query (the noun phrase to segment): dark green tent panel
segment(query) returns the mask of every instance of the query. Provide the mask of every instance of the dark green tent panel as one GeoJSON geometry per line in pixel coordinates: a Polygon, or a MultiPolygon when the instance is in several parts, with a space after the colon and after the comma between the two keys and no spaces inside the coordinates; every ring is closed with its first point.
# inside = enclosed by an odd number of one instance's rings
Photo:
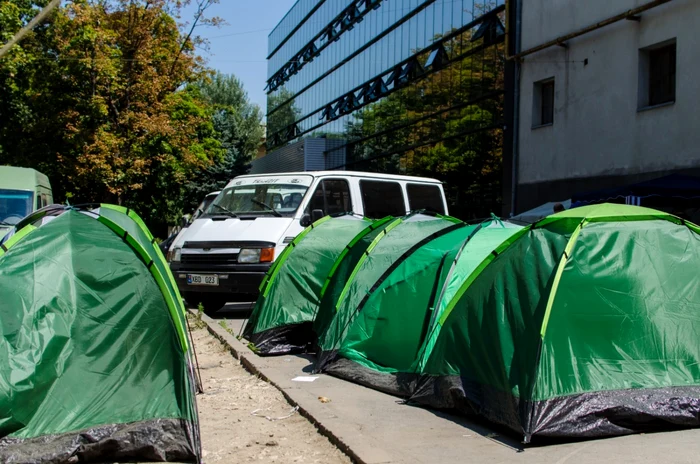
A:
{"type": "MultiPolygon", "coordinates": [[[[335,303],[335,313],[325,332],[319,334],[320,355],[316,368],[323,371],[327,363],[335,359],[344,342],[351,333],[354,324],[360,311],[379,285],[385,282],[384,276],[388,277],[395,268],[403,263],[405,259],[427,243],[443,235],[467,227],[464,223],[448,218],[427,216],[421,214],[395,220],[371,243],[363,257],[359,260],[335,303]]],[[[392,312],[392,316],[400,317],[407,322],[404,327],[391,325],[392,330],[398,330],[397,335],[411,327],[411,330],[421,333],[428,304],[409,317],[392,312]]],[[[412,287],[410,282],[407,287],[394,288],[397,301],[404,303],[413,298],[430,299],[430,295],[417,295],[421,292],[404,292],[412,287]]],[[[437,260],[427,258],[431,249],[426,249],[425,259],[429,259],[435,267],[425,271],[426,275],[431,272],[436,273],[443,260],[441,254],[437,260]]],[[[374,321],[371,327],[357,327],[361,334],[359,338],[369,338],[373,330],[374,321]]],[[[419,272],[423,264],[417,261],[415,266],[402,267],[403,272],[419,272]]],[[[451,243],[461,243],[469,233],[464,233],[447,240],[451,243]]],[[[383,342],[388,350],[396,339],[389,337],[383,342]]],[[[427,283],[429,279],[419,279],[414,282],[427,283]]],[[[412,301],[416,306],[420,306],[420,300],[412,301]]],[[[441,252],[433,250],[432,256],[441,252]]],[[[437,285],[433,276],[432,286],[437,285]]],[[[389,285],[395,283],[390,279],[389,285]]],[[[389,336],[388,331],[382,335],[389,336]]],[[[407,347],[396,348],[402,350],[407,347]]]]}
{"type": "MultiPolygon", "coordinates": [[[[395,255],[393,263],[375,283],[356,309],[356,314],[348,323],[343,337],[337,341],[337,348],[332,359],[323,367],[324,371],[383,391],[403,396],[411,394],[420,368],[421,354],[430,349],[429,336],[435,332],[433,326],[442,307],[441,301],[448,300],[455,292],[456,283],[467,278],[480,262],[485,260],[497,246],[522,228],[493,219],[477,225],[452,224],[420,240],[404,253],[395,255]]],[[[417,235],[411,230],[410,222],[390,232],[384,240],[389,241],[417,235]]],[[[374,261],[383,261],[379,245],[367,258],[369,269],[373,273],[374,261]]],[[[391,253],[391,247],[384,247],[382,251],[391,253]]]]}
{"type": "Polygon", "coordinates": [[[346,215],[336,218],[327,217],[320,220],[303,232],[288,248],[268,275],[261,289],[261,293],[243,335],[251,342],[251,348],[261,355],[276,355],[304,351],[314,340],[312,328],[326,279],[334,264],[348,244],[359,234],[373,229],[376,225],[368,220],[351,215],[346,215]]]}
{"type": "Polygon", "coordinates": [[[104,207],[92,213],[68,209],[57,218],[37,228],[30,225],[18,231],[4,244],[8,251],[0,251],[0,300],[4,301],[0,321],[0,462],[145,461],[199,462],[199,436],[190,356],[186,335],[181,328],[185,313],[181,301],[174,301],[167,282],[172,281],[169,273],[161,274],[156,260],[162,257],[151,243],[152,238],[133,213],[104,207]]]}
{"type": "Polygon", "coordinates": [[[389,217],[376,222],[371,227],[367,228],[357,235],[353,239],[343,251],[336,261],[327,277],[321,292],[321,299],[316,316],[313,323],[314,339],[315,344],[314,351],[318,350],[318,334],[323,334],[331,323],[335,315],[337,302],[357,264],[365,255],[368,248],[382,232],[400,219],[389,217]]]}
{"type": "Polygon", "coordinates": [[[591,437],[626,434],[640,431],[700,425],[700,345],[696,336],[700,331],[700,291],[696,277],[700,262],[700,239],[698,227],[656,210],[620,205],[599,205],[574,209],[543,219],[499,248],[497,255],[441,314],[441,330],[424,365],[424,375],[412,400],[438,408],[449,408],[481,416],[512,429],[529,441],[532,436],[591,437]]]}
{"type": "Polygon", "coordinates": [[[448,259],[450,252],[458,250],[462,243],[476,226],[442,229],[445,233],[418,245],[405,256],[396,258],[395,266],[389,269],[374,285],[368,296],[357,309],[357,314],[349,323],[343,339],[338,341],[335,357],[323,368],[325,372],[394,394],[409,394],[412,377],[402,373],[415,373],[413,366],[430,322],[434,302],[441,286],[442,271],[450,266],[448,259]]]}

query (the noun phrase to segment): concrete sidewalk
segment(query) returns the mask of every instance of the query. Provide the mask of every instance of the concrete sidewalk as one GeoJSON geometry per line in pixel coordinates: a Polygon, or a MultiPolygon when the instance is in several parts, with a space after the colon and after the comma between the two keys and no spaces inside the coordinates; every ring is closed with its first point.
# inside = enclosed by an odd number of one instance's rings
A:
{"type": "MultiPolygon", "coordinates": [[[[695,463],[700,461],[700,430],[636,435],[600,440],[524,448],[513,437],[501,436],[486,426],[471,422],[461,417],[401,404],[400,399],[323,374],[311,383],[291,381],[298,376],[308,376],[312,366],[312,358],[308,356],[258,357],[219,324],[223,319],[214,320],[204,315],[202,319],[208,324],[209,331],[229,346],[232,353],[250,371],[261,376],[281,390],[291,404],[299,407],[301,412],[350,457],[362,464],[427,463],[462,463],[467,462],[490,463],[556,464],[616,462],[621,463],[695,463]],[[328,403],[319,402],[319,396],[331,399],[328,403]]],[[[238,336],[243,319],[226,319],[226,326],[238,336]]],[[[229,310],[221,313],[222,317],[230,317],[236,313],[229,310]]]]}

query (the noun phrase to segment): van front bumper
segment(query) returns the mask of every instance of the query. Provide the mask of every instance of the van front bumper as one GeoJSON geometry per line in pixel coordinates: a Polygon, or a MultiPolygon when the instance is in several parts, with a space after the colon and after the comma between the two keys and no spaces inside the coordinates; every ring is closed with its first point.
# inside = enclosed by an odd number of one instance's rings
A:
{"type": "Polygon", "coordinates": [[[255,301],[259,294],[259,287],[264,277],[271,266],[271,263],[243,265],[231,265],[219,268],[215,267],[200,268],[200,266],[190,266],[171,262],[170,267],[176,281],[179,290],[186,299],[188,294],[201,293],[226,295],[231,302],[255,301]],[[193,285],[188,283],[188,276],[193,274],[204,276],[216,275],[218,279],[218,285],[193,285]]]}

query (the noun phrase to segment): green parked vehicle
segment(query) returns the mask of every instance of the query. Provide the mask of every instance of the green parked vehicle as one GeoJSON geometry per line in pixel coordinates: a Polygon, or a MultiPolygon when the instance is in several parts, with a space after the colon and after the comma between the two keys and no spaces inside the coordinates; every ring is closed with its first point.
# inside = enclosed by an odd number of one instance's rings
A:
{"type": "Polygon", "coordinates": [[[8,166],[0,166],[0,239],[4,236],[10,228],[17,224],[23,218],[36,210],[53,203],[53,198],[51,186],[47,176],[33,169],[8,166]]]}

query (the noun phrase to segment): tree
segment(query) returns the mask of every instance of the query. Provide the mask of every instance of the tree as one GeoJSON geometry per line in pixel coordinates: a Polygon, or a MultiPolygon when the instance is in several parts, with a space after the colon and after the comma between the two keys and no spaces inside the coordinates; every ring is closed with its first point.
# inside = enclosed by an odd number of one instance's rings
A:
{"type": "Polygon", "coordinates": [[[268,95],[267,102],[268,111],[275,109],[277,110],[267,115],[268,141],[268,146],[273,148],[284,143],[286,139],[286,130],[299,119],[301,111],[295,104],[292,92],[283,87],[277,91],[268,95]],[[280,134],[280,138],[275,136],[280,134]]]}
{"type": "MultiPolygon", "coordinates": [[[[192,34],[196,26],[207,22],[202,13],[214,0],[197,0],[197,15],[188,30],[182,31],[176,21],[185,2],[178,0],[75,0],[57,10],[44,25],[11,50],[9,59],[0,61],[0,94],[11,93],[10,109],[0,121],[0,162],[38,168],[50,175],[58,198],[65,197],[74,202],[108,201],[138,208],[150,225],[161,226],[181,214],[185,181],[223,156],[224,152],[216,138],[210,108],[194,93],[181,89],[201,79],[207,71],[194,49],[199,40],[192,34]]],[[[34,2],[24,15],[28,16],[43,2],[34,2]]],[[[25,5],[33,2],[16,0],[5,4],[25,5]]]]}
{"type": "Polygon", "coordinates": [[[211,78],[201,81],[194,87],[203,100],[213,108],[213,125],[217,138],[224,152],[223,156],[206,169],[200,171],[188,185],[188,206],[193,209],[208,193],[222,189],[231,178],[247,173],[249,164],[262,141],[264,134],[262,123],[262,112],[258,106],[250,102],[241,82],[235,76],[218,73],[211,78]]]}

